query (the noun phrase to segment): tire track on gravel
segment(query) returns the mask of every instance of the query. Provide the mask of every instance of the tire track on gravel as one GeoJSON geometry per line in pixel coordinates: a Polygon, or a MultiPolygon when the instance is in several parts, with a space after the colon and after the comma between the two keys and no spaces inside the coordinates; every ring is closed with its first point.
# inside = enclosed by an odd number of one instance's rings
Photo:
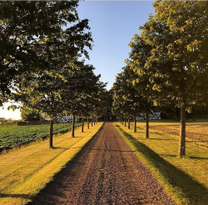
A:
{"type": "Polygon", "coordinates": [[[96,135],[72,161],[68,163],[64,169],[55,176],[54,180],[47,185],[34,199],[30,205],[76,205],[104,205],[106,204],[115,205],[152,204],[157,205],[174,205],[176,204],[152,175],[148,168],[146,168],[140,160],[139,160],[134,152],[120,135],[112,123],[105,123],[103,127],[96,135]]]}

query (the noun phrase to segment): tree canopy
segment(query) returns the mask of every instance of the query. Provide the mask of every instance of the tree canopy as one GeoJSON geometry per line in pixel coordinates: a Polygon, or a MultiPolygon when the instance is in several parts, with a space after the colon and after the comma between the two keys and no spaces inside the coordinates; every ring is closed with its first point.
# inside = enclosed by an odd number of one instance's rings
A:
{"type": "Polygon", "coordinates": [[[48,1],[43,2],[27,1],[23,2],[13,1],[8,2],[1,2],[0,5],[1,24],[0,29],[1,33],[0,38],[0,66],[1,70],[0,77],[0,106],[11,97],[11,93],[17,88],[20,80],[20,75],[25,74],[29,74],[38,70],[45,70],[50,68],[52,63],[55,64],[53,56],[55,55],[57,60],[57,49],[59,53],[59,62],[62,66],[66,61],[60,60],[61,57],[68,57],[72,58],[79,53],[83,53],[88,57],[86,50],[83,48],[86,46],[91,48],[91,33],[85,31],[89,30],[88,19],[80,20],[77,13],[76,8],[78,5],[78,1],[46,2],[48,1]],[[55,49],[50,50],[54,45],[55,42],[55,49]],[[62,50],[61,56],[60,54],[60,50],[62,50]]]}
{"type": "Polygon", "coordinates": [[[136,35],[130,45],[132,49],[130,57],[133,62],[133,69],[142,81],[136,80],[135,82],[135,86],[144,80],[145,84],[142,90],[146,95],[150,91],[153,95],[153,99],[155,103],[162,105],[166,103],[174,103],[176,107],[180,107],[181,111],[181,125],[179,149],[179,155],[181,156],[185,155],[185,111],[194,104],[199,103],[206,102],[208,80],[207,57],[207,48],[208,38],[207,23],[208,13],[207,9],[208,3],[204,1],[164,1],[156,1],[153,5],[155,9],[155,15],[150,15],[149,20],[144,25],[140,27],[141,32],[140,36],[136,35]],[[148,77],[146,82],[144,79],[148,77]]]}

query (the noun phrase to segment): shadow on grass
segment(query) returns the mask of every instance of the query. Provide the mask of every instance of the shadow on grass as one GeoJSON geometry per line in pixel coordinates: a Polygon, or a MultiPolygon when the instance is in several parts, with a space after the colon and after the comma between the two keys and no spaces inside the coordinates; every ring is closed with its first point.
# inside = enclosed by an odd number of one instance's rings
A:
{"type": "Polygon", "coordinates": [[[152,140],[165,141],[179,141],[177,139],[169,138],[162,138],[164,139],[158,138],[150,138],[147,140],[152,140]]]}
{"type": "Polygon", "coordinates": [[[32,197],[30,195],[24,194],[6,194],[0,193],[0,198],[20,198],[29,199],[32,197]]]}
{"type": "Polygon", "coordinates": [[[169,157],[173,157],[173,158],[177,157],[177,155],[165,154],[160,154],[159,156],[169,157]]]}
{"type": "Polygon", "coordinates": [[[206,157],[194,157],[192,156],[189,158],[194,159],[203,160],[207,160],[208,158],[206,157]]]}
{"type": "Polygon", "coordinates": [[[184,198],[188,199],[189,203],[187,204],[196,205],[203,205],[208,204],[208,190],[203,185],[196,181],[190,176],[181,170],[166,161],[156,153],[148,147],[142,143],[138,141],[134,137],[123,130],[120,126],[116,125],[129,141],[134,145],[138,152],[142,153],[148,161],[150,161],[152,165],[156,168],[169,184],[177,190],[182,194],[184,198]]]}
{"type": "Polygon", "coordinates": [[[53,146],[52,149],[58,149],[67,150],[68,148],[61,147],[57,147],[53,146]]]}

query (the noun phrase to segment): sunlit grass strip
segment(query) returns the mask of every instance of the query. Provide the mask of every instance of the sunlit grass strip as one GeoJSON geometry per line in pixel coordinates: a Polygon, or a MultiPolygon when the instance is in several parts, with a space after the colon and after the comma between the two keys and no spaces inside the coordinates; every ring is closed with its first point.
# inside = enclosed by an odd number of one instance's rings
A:
{"type": "MultiPolygon", "coordinates": [[[[177,156],[178,145],[178,141],[176,138],[165,133],[160,132],[151,130],[150,135],[150,139],[145,140],[145,129],[138,129],[138,133],[135,133],[127,128],[116,122],[117,129],[124,138],[129,144],[146,166],[148,166],[157,179],[164,185],[166,189],[173,197],[175,201],[179,204],[188,205],[186,204],[195,205],[203,205],[207,204],[208,198],[208,154],[207,149],[203,149],[200,147],[192,143],[187,143],[187,157],[182,159],[177,156]]],[[[142,123],[137,125],[142,127],[142,123]]]]}
{"type": "Polygon", "coordinates": [[[75,138],[71,138],[71,132],[58,136],[54,138],[54,143],[55,149],[48,149],[48,140],[34,144],[19,150],[18,151],[0,155],[0,204],[10,205],[25,204],[30,201],[32,197],[38,193],[45,185],[53,179],[53,176],[63,168],[67,162],[71,160],[91,138],[95,135],[102,125],[102,123],[98,123],[88,130],[86,124],[84,133],[81,132],[81,128],[77,128],[75,132],[75,138]]]}

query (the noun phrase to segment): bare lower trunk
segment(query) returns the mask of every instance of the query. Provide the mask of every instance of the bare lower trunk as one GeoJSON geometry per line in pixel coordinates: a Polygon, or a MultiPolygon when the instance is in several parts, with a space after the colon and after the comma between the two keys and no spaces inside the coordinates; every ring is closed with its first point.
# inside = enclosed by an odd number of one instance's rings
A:
{"type": "Polygon", "coordinates": [[[91,118],[91,127],[93,127],[93,118],[91,118]]]}
{"type": "Polygon", "coordinates": [[[128,118],[128,129],[130,129],[130,118],[128,118]]]}
{"type": "Polygon", "coordinates": [[[75,115],[73,113],[72,118],[72,137],[75,137],[75,115]]]}
{"type": "Polygon", "coordinates": [[[146,116],[146,139],[150,138],[149,137],[149,113],[147,111],[146,116]]]}
{"type": "Polygon", "coordinates": [[[183,103],[180,108],[180,133],[179,148],[179,156],[181,157],[185,156],[185,143],[186,127],[186,123],[185,123],[186,121],[185,106],[183,103]]]}
{"type": "Polygon", "coordinates": [[[126,117],[124,120],[124,125],[126,128],[126,117]]]}
{"type": "Polygon", "coordinates": [[[134,131],[136,134],[137,130],[136,124],[137,125],[136,117],[134,117],[134,131]]]}
{"type": "Polygon", "coordinates": [[[89,121],[89,117],[87,117],[87,125],[89,130],[89,123],[90,125],[89,121]]]}
{"type": "Polygon", "coordinates": [[[84,132],[84,117],[82,117],[82,132],[84,132]]]}
{"type": "Polygon", "coordinates": [[[53,119],[50,119],[50,126],[49,139],[49,147],[52,148],[53,148],[53,119]]]}

